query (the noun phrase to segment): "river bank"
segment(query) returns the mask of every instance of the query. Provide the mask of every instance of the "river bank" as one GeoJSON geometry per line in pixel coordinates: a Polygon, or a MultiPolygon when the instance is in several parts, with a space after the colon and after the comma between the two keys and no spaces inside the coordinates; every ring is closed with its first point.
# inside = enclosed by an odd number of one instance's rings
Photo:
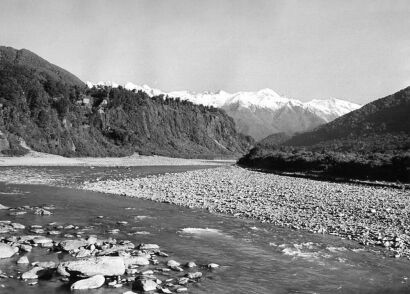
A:
{"type": "Polygon", "coordinates": [[[363,245],[380,246],[389,250],[391,256],[400,257],[410,257],[410,237],[408,228],[410,224],[410,198],[408,192],[399,189],[342,183],[334,183],[255,172],[234,166],[172,174],[151,176],[143,178],[86,182],[79,188],[95,191],[130,196],[189,207],[201,208],[216,213],[222,213],[244,218],[249,218],[283,227],[290,227],[297,230],[306,230],[314,233],[329,234],[356,241],[363,245]]]}
{"type": "Polygon", "coordinates": [[[225,165],[234,164],[236,160],[226,160],[222,159],[218,160],[192,159],[166,157],[162,156],[145,156],[136,154],[125,157],[106,157],[102,158],[92,157],[75,157],[71,158],[62,156],[38,152],[32,150],[25,156],[15,157],[0,156],[0,166],[16,167],[17,166],[102,166],[110,167],[141,166],[186,166],[209,165],[225,165]]]}
{"type": "MultiPolygon", "coordinates": [[[[77,279],[67,278],[52,270],[41,271],[38,279],[20,280],[23,274],[34,269],[62,264],[67,269],[66,261],[93,258],[89,257],[76,258],[94,249],[96,254],[118,249],[126,251],[135,245],[130,252],[133,259],[138,256],[139,244],[159,244],[161,252],[167,252],[168,258],[155,254],[149,258],[150,264],[131,269],[119,278],[106,277],[106,285],[94,291],[103,294],[123,294],[132,289],[134,278],[152,270],[155,276],[163,282],[159,287],[170,289],[172,293],[177,293],[175,287],[188,288],[188,293],[205,294],[245,293],[249,294],[320,293],[408,293],[410,286],[407,282],[410,264],[406,259],[387,258],[352,241],[329,235],[317,234],[280,227],[247,218],[237,218],[223,214],[213,214],[199,208],[190,208],[131,197],[44,185],[17,185],[0,183],[0,203],[11,208],[0,211],[0,220],[10,220],[17,229],[2,242],[27,248],[23,242],[38,243],[30,252],[19,250],[19,254],[0,260],[0,269],[5,277],[0,277],[0,292],[20,294],[70,293],[70,286],[77,279]],[[187,285],[176,286],[185,275],[199,271],[204,275],[196,282],[188,281],[187,285]],[[170,259],[180,262],[184,271],[163,271],[170,259]],[[63,252],[64,248],[73,244],[82,246],[78,252],[63,252]],[[36,214],[37,207],[51,211],[51,215],[36,214]],[[207,265],[214,261],[221,266],[211,271],[207,265]],[[193,260],[198,266],[192,269],[183,266],[193,260]],[[17,263],[18,259],[28,257],[29,264],[17,263]],[[107,248],[102,250],[100,239],[107,248]]],[[[118,257],[113,259],[117,263],[118,257]]]]}
{"type": "MultiPolygon", "coordinates": [[[[31,236],[22,238],[32,244],[36,240],[53,240],[52,244],[34,246],[31,252],[19,251],[19,255],[0,260],[0,268],[5,274],[0,280],[1,292],[18,294],[69,293],[71,285],[76,279],[68,280],[57,273],[37,279],[24,281],[19,279],[25,272],[38,269],[32,264],[17,264],[17,260],[27,257],[31,263],[36,262],[53,261],[56,265],[92,252],[96,246],[96,254],[106,250],[96,243],[84,245],[91,235],[97,236],[97,240],[108,240],[104,245],[111,249],[118,245],[135,246],[129,253],[138,255],[139,244],[158,244],[170,257],[151,256],[150,265],[138,267],[134,275],[123,275],[120,280],[106,276],[105,286],[98,289],[98,293],[125,293],[131,289],[136,278],[146,271],[153,270],[155,276],[164,282],[159,286],[166,287],[175,293],[177,287],[188,288],[188,293],[273,293],[277,294],[303,292],[319,293],[408,293],[410,286],[407,282],[410,263],[406,258],[386,258],[385,253],[392,253],[384,247],[362,246],[358,242],[326,234],[314,234],[306,230],[295,230],[285,226],[276,226],[264,220],[226,213],[210,213],[200,205],[193,205],[195,195],[215,194],[215,198],[203,197],[211,212],[215,212],[219,205],[228,205],[215,201],[219,199],[230,199],[232,206],[237,202],[232,194],[238,194],[243,201],[254,202],[267,197],[258,194],[270,178],[258,179],[266,183],[262,185],[257,179],[261,174],[250,175],[237,168],[204,166],[93,167],[0,167],[0,203],[11,208],[0,210],[0,220],[6,221],[4,227],[22,225],[26,228],[9,232],[2,242],[12,246],[22,242],[21,236],[31,236]],[[124,179],[152,184],[155,194],[161,196],[164,192],[155,192],[161,190],[172,192],[176,196],[185,195],[191,199],[185,208],[183,203],[172,205],[169,200],[153,201],[136,197],[123,197],[118,193],[110,194],[77,189],[88,183],[107,183],[111,181],[125,183],[124,179]],[[199,267],[192,269],[181,267],[185,272],[162,272],[170,258],[184,264],[193,260],[199,267]],[[71,239],[81,246],[74,256],[60,250],[60,243],[71,239]],[[177,285],[189,272],[202,272],[203,276],[196,282],[188,282],[188,286],[177,285]],[[211,270],[206,266],[214,261],[221,266],[215,270],[211,270]],[[250,185],[241,192],[237,192],[239,185],[250,185]],[[41,215],[39,207],[53,213],[41,215]],[[173,286],[168,288],[166,279],[172,279],[173,286]],[[260,191],[253,196],[248,196],[251,191],[260,191]],[[258,183],[262,187],[250,188],[258,183]],[[117,240],[116,244],[111,243],[113,239],[117,240]]],[[[282,177],[270,183],[277,186],[288,184],[287,190],[298,192],[308,188],[296,187],[292,179],[282,177]]],[[[315,181],[307,180],[306,187],[317,186],[315,181]]],[[[294,205],[291,198],[281,205],[294,205]]],[[[252,211],[254,204],[242,204],[252,211]]],[[[18,246],[25,249],[24,243],[18,246]]]]}

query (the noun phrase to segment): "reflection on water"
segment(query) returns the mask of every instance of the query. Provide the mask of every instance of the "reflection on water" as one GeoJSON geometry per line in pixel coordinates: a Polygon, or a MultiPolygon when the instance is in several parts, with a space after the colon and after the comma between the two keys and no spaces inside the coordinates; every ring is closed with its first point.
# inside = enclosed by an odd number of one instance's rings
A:
{"type": "MultiPolygon", "coordinates": [[[[271,225],[220,215],[213,215],[198,209],[190,209],[138,199],[107,195],[65,188],[29,185],[8,185],[0,184],[0,203],[10,207],[29,205],[53,204],[56,208],[52,216],[37,216],[29,213],[19,216],[9,216],[7,210],[0,211],[0,220],[11,220],[28,225],[37,224],[45,226],[53,221],[63,225],[73,224],[81,227],[78,231],[83,235],[94,234],[104,237],[111,237],[130,240],[135,243],[156,243],[174,259],[181,262],[194,261],[201,266],[213,262],[222,265],[218,270],[206,272],[204,280],[190,288],[189,293],[408,293],[410,289],[406,280],[410,272],[410,262],[406,260],[386,258],[382,255],[363,248],[354,242],[333,237],[275,227],[271,225]],[[112,234],[107,233],[114,228],[119,229],[118,233],[112,234]],[[128,223],[119,224],[122,220],[128,223]]],[[[39,285],[29,287],[25,282],[14,279],[0,279],[0,293],[69,293],[57,277],[50,281],[40,281],[39,285]]],[[[0,269],[11,275],[16,276],[18,271],[25,271],[24,265],[15,265],[17,257],[10,260],[0,260],[0,269]]],[[[44,249],[37,249],[27,255],[31,261],[64,258],[54,253],[49,253],[44,257],[44,249]]],[[[122,293],[130,289],[115,289],[103,288],[91,293],[122,293]]],[[[83,177],[96,177],[86,168],[79,168],[76,172],[83,177]]],[[[109,176],[102,171],[98,171],[100,177],[109,176]]],[[[129,175],[142,173],[130,170],[129,175]]],[[[73,171],[71,179],[78,179],[73,171]]],[[[119,174],[112,172],[111,177],[119,174]]],[[[173,171],[180,171],[179,166],[173,171]]],[[[60,175],[67,171],[60,170],[60,175]]],[[[151,171],[147,168],[145,175],[151,171]]],[[[153,173],[160,171],[154,168],[153,173]]]]}

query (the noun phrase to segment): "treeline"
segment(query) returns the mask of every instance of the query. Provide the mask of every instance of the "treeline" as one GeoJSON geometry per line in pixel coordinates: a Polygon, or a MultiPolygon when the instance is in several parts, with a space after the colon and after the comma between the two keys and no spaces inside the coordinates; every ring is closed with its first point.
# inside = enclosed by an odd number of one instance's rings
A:
{"type": "Polygon", "coordinates": [[[350,179],[376,180],[410,182],[410,149],[405,150],[398,152],[376,152],[333,151],[329,148],[310,150],[306,148],[295,148],[283,146],[275,150],[269,150],[256,147],[238,161],[239,164],[249,167],[281,172],[288,172],[303,173],[317,176],[350,179]]]}
{"type": "Polygon", "coordinates": [[[23,139],[29,147],[37,151],[68,156],[123,156],[138,152],[142,154],[154,154],[178,157],[202,157],[206,158],[225,157],[234,157],[245,153],[253,143],[252,139],[236,132],[234,121],[221,110],[200,105],[195,105],[190,102],[166,98],[160,96],[151,98],[142,92],[129,91],[122,88],[95,88],[91,89],[65,81],[59,77],[57,79],[54,71],[41,71],[31,67],[2,60],[0,64],[0,130],[8,141],[8,148],[3,148],[0,152],[9,155],[22,155],[28,151],[20,144],[23,139]]]}

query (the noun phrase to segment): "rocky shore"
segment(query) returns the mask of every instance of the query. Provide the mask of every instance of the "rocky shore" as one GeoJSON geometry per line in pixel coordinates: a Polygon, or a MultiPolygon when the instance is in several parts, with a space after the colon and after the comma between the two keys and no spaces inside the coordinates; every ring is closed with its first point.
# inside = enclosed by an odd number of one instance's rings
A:
{"type": "MultiPolygon", "coordinates": [[[[0,204],[0,209],[4,212],[8,212],[10,220],[0,220],[0,260],[2,267],[0,271],[0,288],[7,289],[7,280],[16,279],[35,287],[39,280],[50,281],[51,287],[57,286],[73,290],[83,290],[101,288],[122,289],[120,293],[128,294],[155,291],[155,293],[178,293],[187,292],[191,285],[205,279],[208,274],[220,266],[211,262],[207,264],[197,264],[193,261],[180,262],[173,259],[156,244],[136,244],[128,240],[118,240],[113,237],[120,230],[114,227],[107,232],[112,236],[105,238],[90,233],[99,223],[94,226],[84,226],[73,224],[66,224],[54,222],[43,225],[33,224],[29,226],[16,222],[21,215],[35,215],[46,218],[54,213],[55,206],[51,205],[39,207],[24,206],[12,208],[0,204]],[[32,258],[37,255],[38,260],[32,258]],[[30,254],[36,250],[36,254],[30,254]]],[[[127,221],[117,222],[116,226],[127,226],[127,221]]],[[[96,220],[104,218],[104,216],[97,216],[96,220]]]]}
{"type": "Polygon", "coordinates": [[[189,207],[203,208],[211,212],[228,214],[238,217],[250,218],[280,226],[306,230],[314,233],[329,234],[357,241],[362,245],[381,246],[389,250],[391,256],[410,258],[410,196],[408,191],[385,187],[377,187],[355,184],[335,183],[261,173],[232,166],[219,168],[153,176],[142,178],[88,182],[82,185],[82,189],[142,198],[189,207]]]}

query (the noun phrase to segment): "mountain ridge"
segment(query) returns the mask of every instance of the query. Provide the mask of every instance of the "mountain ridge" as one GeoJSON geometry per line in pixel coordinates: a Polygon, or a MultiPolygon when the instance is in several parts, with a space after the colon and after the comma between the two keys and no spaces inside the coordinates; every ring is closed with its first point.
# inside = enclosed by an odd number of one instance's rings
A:
{"type": "MultiPolygon", "coordinates": [[[[150,97],[162,95],[169,97],[185,100],[198,104],[220,108],[226,111],[228,115],[234,118],[238,131],[251,136],[258,140],[262,139],[274,133],[282,133],[280,132],[293,133],[307,131],[360,107],[360,105],[344,100],[333,98],[322,100],[316,99],[306,102],[302,102],[299,100],[282,96],[278,94],[273,90],[268,88],[253,92],[249,91],[243,91],[231,93],[221,90],[215,93],[206,91],[201,93],[195,93],[188,91],[178,91],[164,92],[158,89],[152,88],[146,85],[141,86],[128,82],[121,86],[126,89],[146,92],[150,97]]],[[[118,83],[108,82],[101,81],[97,83],[87,82],[87,87],[120,86],[118,83]]]]}
{"type": "Polygon", "coordinates": [[[367,104],[361,108],[344,115],[311,131],[295,135],[289,138],[284,135],[280,136],[273,136],[259,143],[246,155],[239,160],[239,164],[250,167],[267,169],[272,171],[303,172],[310,174],[352,178],[364,178],[410,182],[410,86],[391,95],[376,100],[367,104]]]}
{"type": "Polygon", "coordinates": [[[82,87],[86,84],[73,74],[62,68],[49,62],[31,51],[23,48],[18,50],[12,47],[4,46],[0,46],[0,64],[9,63],[11,64],[25,66],[36,71],[53,77],[53,79],[70,85],[82,87]]]}

